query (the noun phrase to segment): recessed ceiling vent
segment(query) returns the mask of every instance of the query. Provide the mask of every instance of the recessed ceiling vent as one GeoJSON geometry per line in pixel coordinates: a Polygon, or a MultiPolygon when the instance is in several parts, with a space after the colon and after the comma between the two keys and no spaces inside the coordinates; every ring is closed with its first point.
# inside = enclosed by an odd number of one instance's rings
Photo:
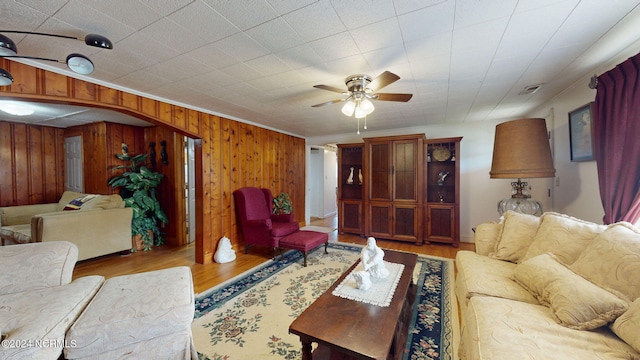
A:
{"type": "Polygon", "coordinates": [[[528,95],[536,93],[543,85],[544,84],[537,84],[535,85],[530,85],[525,87],[519,94],[520,95],[528,95]]]}

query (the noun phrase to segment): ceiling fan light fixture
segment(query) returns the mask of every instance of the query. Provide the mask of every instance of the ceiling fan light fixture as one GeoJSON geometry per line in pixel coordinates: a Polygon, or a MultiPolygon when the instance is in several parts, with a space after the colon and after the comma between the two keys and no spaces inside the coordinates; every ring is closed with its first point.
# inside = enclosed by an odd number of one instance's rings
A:
{"type": "Polygon", "coordinates": [[[13,81],[13,77],[12,76],[7,70],[0,68],[0,86],[6,86],[11,85],[13,81]]]}
{"type": "Polygon", "coordinates": [[[9,114],[16,116],[23,116],[30,115],[34,113],[34,109],[28,104],[16,101],[0,101],[0,110],[9,114]]]}
{"type": "Polygon", "coordinates": [[[348,100],[342,108],[342,110],[341,110],[344,115],[349,116],[349,117],[353,115],[355,110],[356,110],[356,105],[354,101],[352,100],[348,100]]]}
{"type": "Polygon", "coordinates": [[[107,38],[101,35],[95,34],[89,34],[84,37],[85,44],[90,46],[107,49],[113,49],[113,45],[111,41],[107,38]]]}
{"type": "Polygon", "coordinates": [[[9,38],[1,34],[0,35],[0,56],[13,56],[17,55],[17,48],[14,42],[9,38]]]}
{"type": "Polygon", "coordinates": [[[66,59],[66,63],[69,68],[73,71],[80,74],[86,75],[91,74],[94,70],[94,66],[89,58],[81,54],[75,53],[71,53],[73,54],[68,55],[66,59]]]}
{"type": "Polygon", "coordinates": [[[367,98],[365,98],[365,99],[361,101],[360,106],[359,106],[366,115],[368,115],[372,113],[375,109],[375,108],[372,102],[367,98]]]}

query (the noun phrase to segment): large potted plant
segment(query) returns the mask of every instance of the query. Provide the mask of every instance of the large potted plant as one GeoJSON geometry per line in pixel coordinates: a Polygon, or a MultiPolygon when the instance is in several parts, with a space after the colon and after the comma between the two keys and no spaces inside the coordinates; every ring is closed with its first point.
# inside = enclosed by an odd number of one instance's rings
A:
{"type": "Polygon", "coordinates": [[[129,165],[123,165],[115,166],[113,170],[125,169],[125,172],[110,179],[108,184],[115,188],[120,188],[120,194],[125,202],[126,206],[133,208],[132,229],[132,237],[141,236],[144,246],[144,250],[151,250],[151,246],[164,244],[164,239],[163,234],[160,228],[160,223],[167,223],[168,219],[159,202],[156,196],[156,189],[164,175],[150,170],[146,165],[147,158],[148,154],[141,154],[133,156],[122,154],[115,154],[118,159],[129,162],[129,165]]]}

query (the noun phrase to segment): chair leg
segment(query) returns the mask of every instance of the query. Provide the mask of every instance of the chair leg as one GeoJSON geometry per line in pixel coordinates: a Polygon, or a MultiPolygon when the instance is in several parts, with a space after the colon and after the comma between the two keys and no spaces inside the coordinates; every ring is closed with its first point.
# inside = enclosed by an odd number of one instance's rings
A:
{"type": "Polygon", "coordinates": [[[328,242],[325,242],[325,247],[324,245],[325,250],[325,254],[328,254],[327,247],[328,249],[328,242]]]}
{"type": "Polygon", "coordinates": [[[248,254],[249,245],[245,245],[245,254],[248,254]]]}
{"type": "Polygon", "coordinates": [[[304,263],[304,267],[308,266],[307,265],[307,252],[305,251],[303,251],[304,263]]]}

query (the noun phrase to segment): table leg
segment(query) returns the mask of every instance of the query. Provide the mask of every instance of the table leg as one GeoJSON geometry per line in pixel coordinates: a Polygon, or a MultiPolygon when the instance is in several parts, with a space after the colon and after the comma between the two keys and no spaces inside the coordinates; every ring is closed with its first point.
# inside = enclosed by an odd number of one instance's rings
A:
{"type": "Polygon", "coordinates": [[[302,360],[312,360],[312,342],[310,341],[301,340],[302,344],[302,360]]]}

